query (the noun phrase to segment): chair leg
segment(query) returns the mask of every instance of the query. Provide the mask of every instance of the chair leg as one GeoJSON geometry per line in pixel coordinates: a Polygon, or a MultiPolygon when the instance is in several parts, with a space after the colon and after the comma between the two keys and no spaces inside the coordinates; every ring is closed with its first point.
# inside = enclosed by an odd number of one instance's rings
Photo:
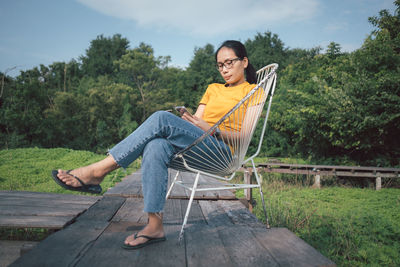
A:
{"type": "Polygon", "coordinates": [[[198,182],[200,175],[200,173],[197,173],[193,186],[191,193],[191,194],[188,205],[186,211],[184,219],[179,236],[179,242],[181,242],[183,237],[184,230],[185,224],[186,226],[187,221],[190,211],[191,207],[194,197],[197,187],[198,182]]]}
{"type": "Polygon", "coordinates": [[[166,199],[168,199],[169,196],[175,183],[180,172],[181,171],[177,171],[177,172],[172,182],[168,191],[166,195],[166,199]]]}
{"type": "Polygon", "coordinates": [[[270,226],[267,214],[265,203],[264,197],[261,186],[259,187],[260,191],[260,196],[262,201],[263,211],[264,209],[264,214],[266,221],[266,228],[269,229],[270,229],[270,226]]]}
{"type": "Polygon", "coordinates": [[[259,176],[253,160],[251,160],[252,162],[253,167],[253,171],[256,177],[257,182],[259,187],[261,200],[262,200],[262,203],[264,214],[266,221],[266,228],[269,229],[270,229],[269,219],[268,218],[266,208],[265,202],[264,195],[262,191],[262,187],[261,180],[259,176]]]}

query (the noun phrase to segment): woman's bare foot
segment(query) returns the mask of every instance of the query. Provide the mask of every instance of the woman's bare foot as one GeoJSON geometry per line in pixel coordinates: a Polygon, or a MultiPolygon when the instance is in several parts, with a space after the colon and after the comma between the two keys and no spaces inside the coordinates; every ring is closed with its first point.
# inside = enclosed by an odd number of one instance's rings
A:
{"type": "Polygon", "coordinates": [[[84,184],[89,185],[96,185],[100,184],[103,180],[106,174],[119,167],[111,156],[108,157],[100,161],[87,166],[83,167],[73,170],[68,173],[64,170],[58,170],[57,177],[64,183],[70,186],[75,187],[79,187],[83,185],[73,176],[78,177],[84,184]]]}
{"type": "Polygon", "coordinates": [[[162,218],[159,214],[155,213],[149,213],[149,223],[139,232],[136,235],[139,238],[135,238],[135,234],[131,235],[126,238],[124,243],[125,245],[134,246],[145,243],[149,240],[148,239],[139,236],[147,236],[153,238],[161,238],[165,236],[165,235],[162,222],[162,218]]]}

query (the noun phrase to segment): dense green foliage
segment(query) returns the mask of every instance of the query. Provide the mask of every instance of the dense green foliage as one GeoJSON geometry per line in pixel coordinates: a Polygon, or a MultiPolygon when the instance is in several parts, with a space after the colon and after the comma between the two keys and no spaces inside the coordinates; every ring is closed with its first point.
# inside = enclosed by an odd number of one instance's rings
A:
{"type": "MultiPolygon", "coordinates": [[[[76,168],[78,166],[84,166],[100,160],[105,157],[92,152],[84,151],[77,151],[69,149],[58,148],[54,149],[26,148],[24,149],[18,149],[0,150],[0,190],[13,190],[22,191],[45,192],[57,193],[80,194],[85,194],[72,191],[68,191],[62,188],[51,179],[51,171],[56,168],[68,170],[76,168]]],[[[112,172],[105,177],[102,183],[103,193],[110,187],[114,186],[116,182],[120,182],[123,177],[139,168],[140,162],[136,161],[129,166],[126,173],[122,168],[112,172]]]]}
{"type": "MultiPolygon", "coordinates": [[[[369,20],[377,28],[365,41],[362,47],[351,53],[342,53],[339,44],[332,42],[323,54],[320,47],[308,49],[288,49],[277,35],[269,32],[259,34],[245,42],[251,61],[257,69],[272,62],[280,63],[279,78],[268,130],[262,151],[262,156],[293,156],[307,158],[316,163],[335,163],[333,159],[344,164],[374,165],[387,167],[399,165],[400,151],[400,45],[400,14],[398,9],[393,15],[384,10],[369,20]]],[[[61,147],[103,152],[126,136],[156,110],[170,109],[175,105],[185,105],[194,110],[208,84],[222,81],[214,65],[214,47],[210,44],[195,49],[193,58],[185,70],[169,66],[170,56],[156,57],[150,45],[142,43],[137,47],[130,49],[128,40],[117,34],[111,37],[99,36],[91,42],[84,56],[69,62],[56,62],[48,66],[41,65],[30,70],[23,71],[15,78],[0,73],[0,148],[37,147],[51,148],[61,147]]],[[[396,0],[395,5],[400,8],[400,1],[396,0]]]]}
{"type": "MultiPolygon", "coordinates": [[[[339,266],[400,266],[400,191],[396,189],[383,189],[379,191],[367,188],[325,187],[321,189],[312,189],[308,186],[302,186],[308,182],[306,177],[296,177],[292,175],[270,174],[263,174],[263,186],[271,227],[286,227],[320,252],[332,260],[339,266]]],[[[257,189],[252,191],[257,204],[253,211],[259,219],[265,221],[262,209],[260,196],[257,189]]],[[[243,191],[237,191],[237,197],[243,197],[243,191]]]]}

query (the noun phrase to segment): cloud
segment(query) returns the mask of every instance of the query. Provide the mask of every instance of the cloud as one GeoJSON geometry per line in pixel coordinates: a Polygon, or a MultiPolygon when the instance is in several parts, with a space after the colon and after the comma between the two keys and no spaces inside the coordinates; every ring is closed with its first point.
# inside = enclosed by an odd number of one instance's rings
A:
{"type": "Polygon", "coordinates": [[[241,30],[247,30],[256,29],[261,27],[266,28],[273,25],[292,23],[304,20],[310,18],[316,13],[318,6],[318,0],[205,0],[98,0],[77,0],[78,2],[99,12],[107,15],[136,22],[139,26],[146,27],[155,27],[160,29],[177,30],[195,35],[208,36],[213,36],[224,33],[231,33],[241,30]]]}

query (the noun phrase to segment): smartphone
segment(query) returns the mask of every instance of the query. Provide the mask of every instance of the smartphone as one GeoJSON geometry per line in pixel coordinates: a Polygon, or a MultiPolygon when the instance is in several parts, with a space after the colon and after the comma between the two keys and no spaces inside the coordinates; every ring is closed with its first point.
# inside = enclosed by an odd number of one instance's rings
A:
{"type": "Polygon", "coordinates": [[[190,113],[186,108],[185,106],[177,106],[176,105],[175,110],[181,114],[186,113],[184,112],[188,112],[190,115],[190,113]]]}

